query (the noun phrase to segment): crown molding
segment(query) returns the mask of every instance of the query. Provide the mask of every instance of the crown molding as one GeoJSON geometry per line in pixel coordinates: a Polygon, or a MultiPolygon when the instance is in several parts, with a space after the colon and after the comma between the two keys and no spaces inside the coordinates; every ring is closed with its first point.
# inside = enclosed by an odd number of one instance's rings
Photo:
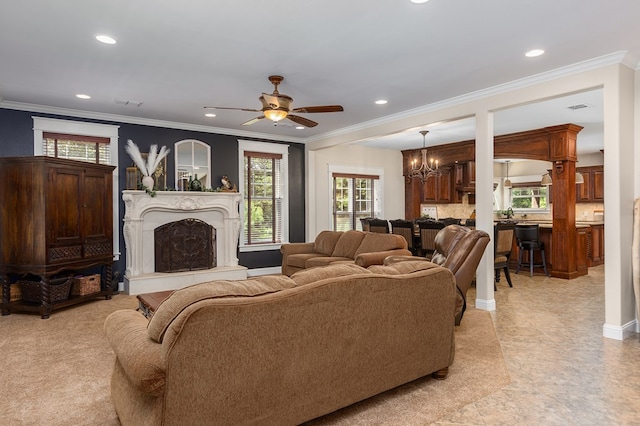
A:
{"type": "Polygon", "coordinates": [[[5,101],[0,98],[0,108],[50,114],[120,123],[143,125],[158,127],[228,135],[232,136],[253,138],[296,143],[305,143],[303,138],[278,135],[274,135],[223,128],[160,120],[149,119],[136,117],[79,110],[25,103],[5,101]]]}
{"type": "Polygon", "coordinates": [[[623,64],[632,68],[636,69],[637,63],[624,51],[619,51],[538,74],[465,94],[412,109],[379,118],[318,135],[309,137],[304,140],[309,143],[328,139],[375,126],[382,125],[409,118],[429,112],[455,106],[523,88],[596,69],[615,64],[623,64]]]}
{"type": "Polygon", "coordinates": [[[112,114],[102,113],[32,104],[0,100],[0,108],[12,109],[115,122],[194,131],[227,135],[305,144],[325,140],[354,132],[404,119],[411,118],[425,113],[459,105],[469,102],[565,77],[615,64],[622,64],[634,70],[640,70],[640,62],[625,51],[616,52],[530,76],[426,105],[328,132],[303,138],[243,131],[233,129],[214,127],[112,114]]]}

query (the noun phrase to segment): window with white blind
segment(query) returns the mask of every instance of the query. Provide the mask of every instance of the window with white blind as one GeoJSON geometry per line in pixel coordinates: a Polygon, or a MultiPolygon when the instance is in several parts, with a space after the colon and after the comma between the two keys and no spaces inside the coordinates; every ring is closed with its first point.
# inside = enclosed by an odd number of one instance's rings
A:
{"type": "Polygon", "coordinates": [[[332,214],[333,222],[333,229],[339,231],[343,231],[355,229],[362,230],[362,227],[360,219],[368,217],[376,217],[379,213],[379,194],[380,180],[378,175],[366,175],[332,172],[333,186],[333,210],[332,214]]]}
{"type": "Polygon", "coordinates": [[[241,211],[243,222],[243,228],[241,246],[245,251],[265,249],[275,249],[288,240],[288,201],[286,195],[288,191],[288,149],[286,145],[239,141],[242,165],[240,188],[242,188],[243,200],[241,211]]]}
{"type": "Polygon", "coordinates": [[[523,183],[514,183],[510,191],[510,205],[514,210],[523,211],[546,211],[550,210],[550,205],[548,201],[548,193],[549,187],[545,186],[541,186],[539,182],[525,182],[523,183]]]}
{"type": "Polygon", "coordinates": [[[43,137],[42,141],[43,145],[42,149],[44,155],[53,157],[62,158],[101,164],[111,164],[110,157],[110,139],[105,137],[84,136],[80,135],[64,134],[48,132],[43,132],[43,137]]]}

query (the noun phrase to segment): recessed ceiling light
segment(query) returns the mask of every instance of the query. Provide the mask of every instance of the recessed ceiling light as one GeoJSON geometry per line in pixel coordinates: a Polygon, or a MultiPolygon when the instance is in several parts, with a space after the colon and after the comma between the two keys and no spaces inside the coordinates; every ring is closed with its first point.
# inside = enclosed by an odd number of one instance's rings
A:
{"type": "Polygon", "coordinates": [[[295,128],[298,130],[303,130],[306,128],[303,126],[296,126],[295,128]]]}
{"type": "Polygon", "coordinates": [[[540,49],[534,49],[525,53],[525,56],[528,57],[536,57],[541,55],[544,54],[544,50],[540,49]]]}
{"type": "Polygon", "coordinates": [[[84,94],[77,94],[76,97],[82,99],[91,99],[91,96],[84,94]]]}
{"type": "Polygon", "coordinates": [[[383,99],[379,99],[381,100],[377,100],[376,99],[375,104],[382,105],[387,104],[388,101],[383,99]]]}
{"type": "Polygon", "coordinates": [[[107,44],[116,44],[117,42],[114,38],[108,35],[104,34],[101,34],[96,36],[96,39],[101,42],[107,44]]]}
{"type": "Polygon", "coordinates": [[[205,116],[208,117],[216,117],[216,114],[212,113],[206,113],[205,116]]]}
{"type": "Polygon", "coordinates": [[[430,0],[411,0],[412,3],[416,4],[420,4],[428,2],[430,0]]]}

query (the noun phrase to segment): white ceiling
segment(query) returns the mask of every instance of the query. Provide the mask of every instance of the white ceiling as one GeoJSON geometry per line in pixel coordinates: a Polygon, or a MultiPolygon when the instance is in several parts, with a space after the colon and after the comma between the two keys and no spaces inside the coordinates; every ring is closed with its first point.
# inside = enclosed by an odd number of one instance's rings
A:
{"type": "MultiPolygon", "coordinates": [[[[0,1],[0,107],[21,108],[36,105],[208,127],[223,132],[255,132],[256,136],[275,136],[302,141],[459,96],[617,52],[628,52],[627,58],[640,58],[640,0],[432,0],[418,6],[408,0],[236,1],[191,0],[183,3],[166,0],[111,0],[107,2],[72,0],[53,2],[48,0],[0,1]],[[317,127],[299,130],[285,124],[274,126],[265,119],[249,127],[240,124],[257,115],[251,112],[216,110],[216,118],[205,118],[205,105],[260,109],[259,95],[274,89],[266,78],[274,73],[286,77],[279,91],[294,98],[293,107],[333,104],[344,105],[344,113],[300,114],[320,123],[317,127]],[[97,33],[109,33],[119,41],[116,45],[102,45],[93,38],[97,33]],[[545,48],[545,55],[526,59],[524,52],[533,48],[545,48]],[[90,100],[76,99],[77,92],[92,95],[90,100]],[[380,97],[389,100],[387,105],[374,105],[380,97]]],[[[570,122],[586,127],[579,135],[579,152],[589,152],[602,148],[602,92],[598,91],[495,113],[495,132],[499,134],[570,122]],[[588,108],[572,111],[566,107],[584,103],[588,108]]],[[[433,126],[427,138],[430,145],[474,138],[474,125],[472,119],[433,126]]],[[[408,133],[366,142],[371,145],[394,149],[418,148],[423,142],[416,128],[408,133]]]]}

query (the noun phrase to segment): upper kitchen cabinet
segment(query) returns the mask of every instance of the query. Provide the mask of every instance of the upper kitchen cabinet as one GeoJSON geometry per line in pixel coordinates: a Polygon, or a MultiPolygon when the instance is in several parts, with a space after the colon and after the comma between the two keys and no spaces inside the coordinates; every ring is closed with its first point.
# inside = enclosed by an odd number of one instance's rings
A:
{"type": "Polygon", "coordinates": [[[604,185],[603,166],[591,166],[589,167],[577,167],[576,171],[582,174],[585,182],[581,184],[576,184],[576,202],[604,202],[604,185]]]}
{"type": "Polygon", "coordinates": [[[453,203],[452,178],[451,169],[444,167],[439,169],[441,175],[437,176],[429,176],[422,186],[422,202],[427,203],[453,203]]]}

